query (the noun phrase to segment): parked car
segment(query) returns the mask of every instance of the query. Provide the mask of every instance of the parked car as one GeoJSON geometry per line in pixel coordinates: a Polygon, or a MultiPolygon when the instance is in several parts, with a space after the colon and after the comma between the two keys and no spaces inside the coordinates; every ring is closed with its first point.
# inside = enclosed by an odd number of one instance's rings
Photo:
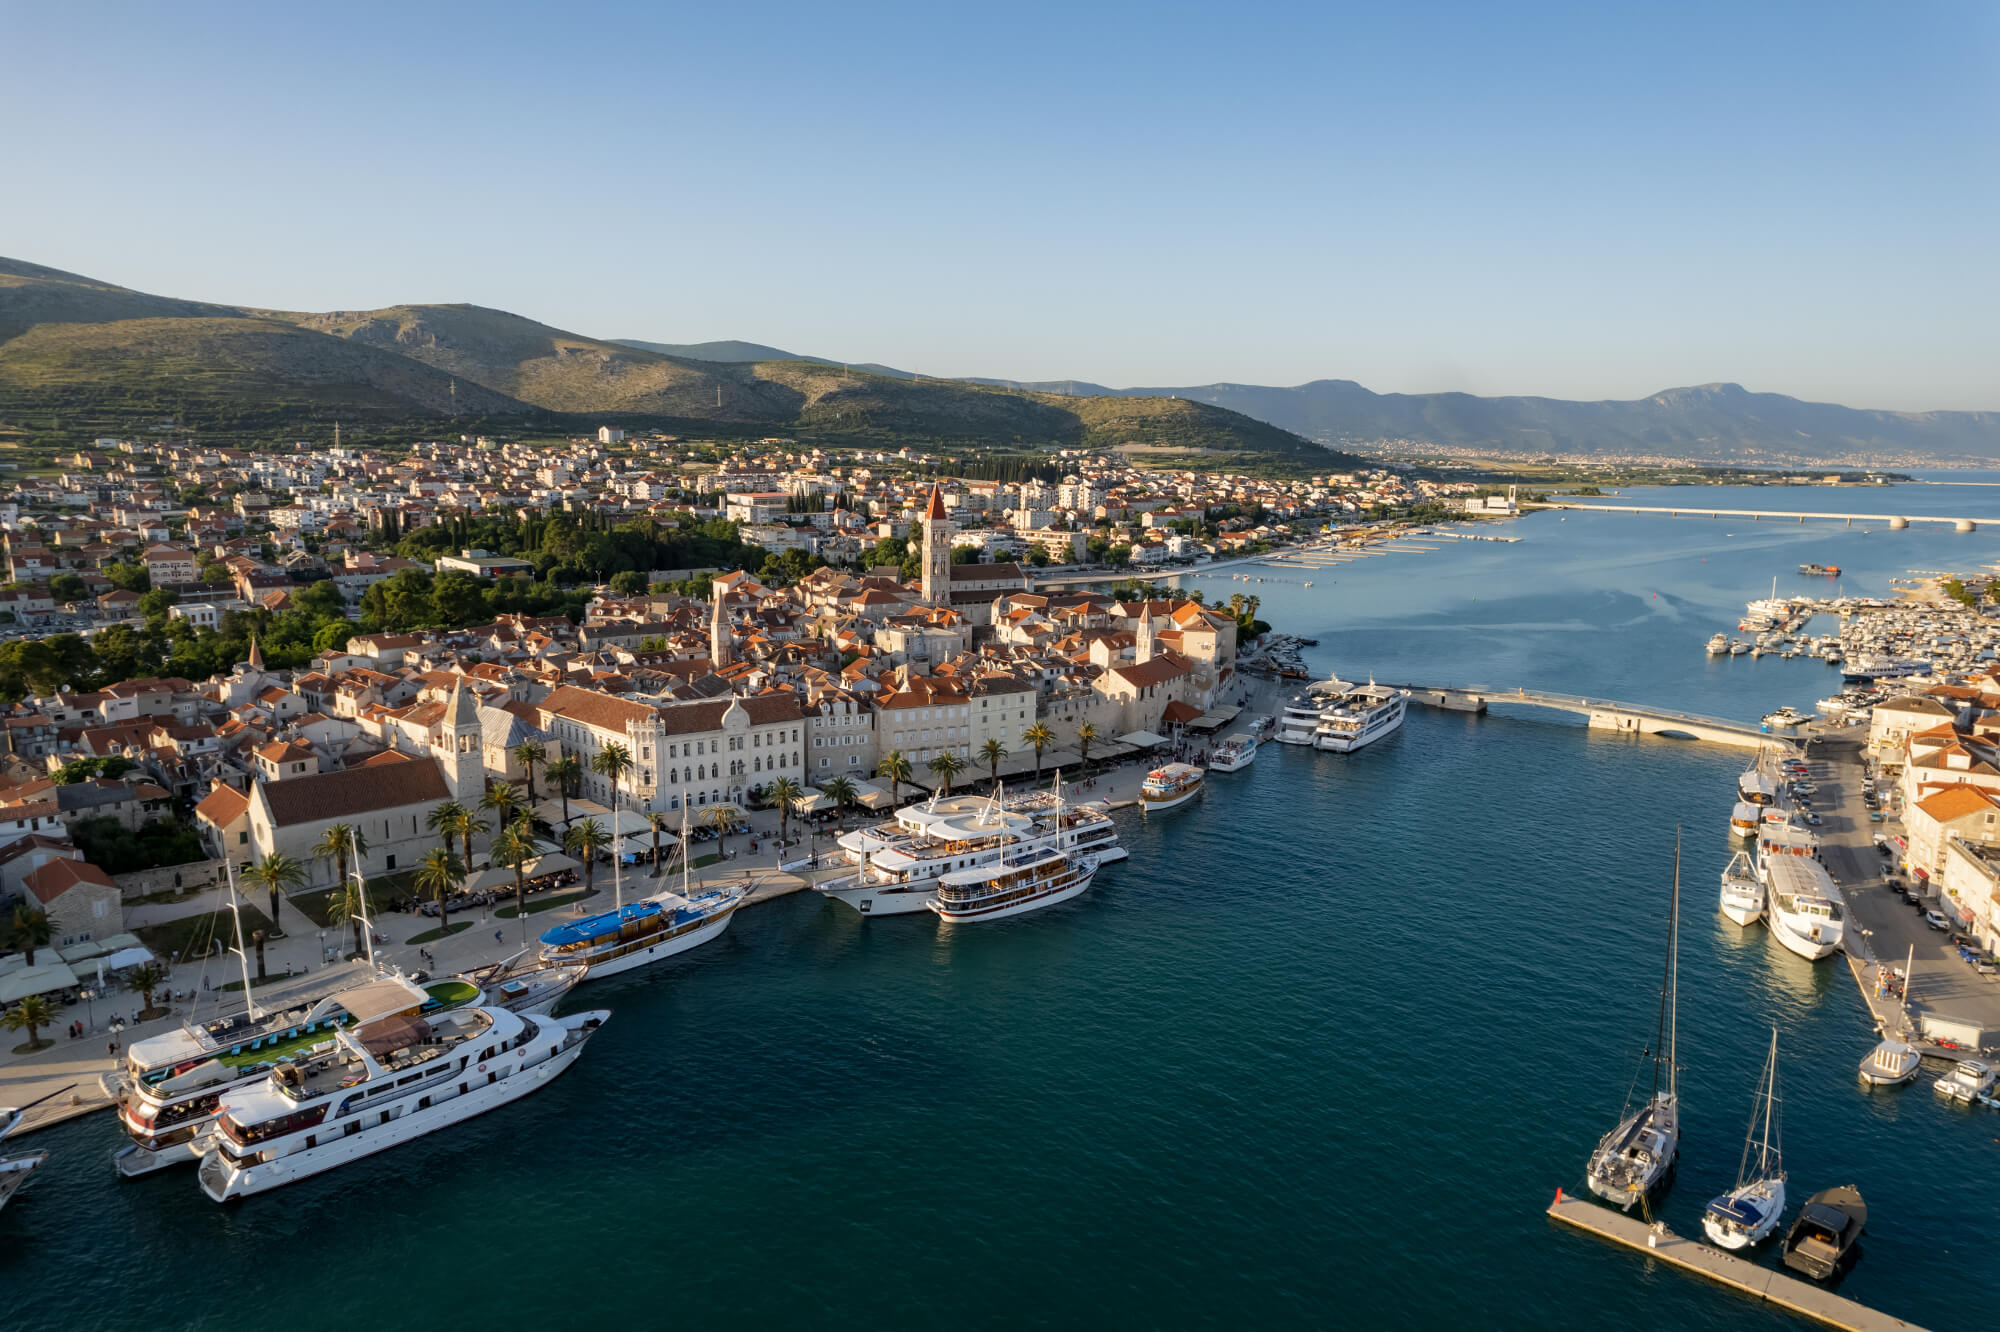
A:
{"type": "Polygon", "coordinates": [[[1935,910],[1926,910],[1924,914],[1925,923],[1935,930],[1942,931],[1948,931],[1950,927],[1948,922],[1944,916],[1935,910]]]}
{"type": "Polygon", "coordinates": [[[1823,823],[1823,818],[1816,813],[1809,810],[1804,815],[1805,822],[1810,826],[1817,827],[1823,823]]]}

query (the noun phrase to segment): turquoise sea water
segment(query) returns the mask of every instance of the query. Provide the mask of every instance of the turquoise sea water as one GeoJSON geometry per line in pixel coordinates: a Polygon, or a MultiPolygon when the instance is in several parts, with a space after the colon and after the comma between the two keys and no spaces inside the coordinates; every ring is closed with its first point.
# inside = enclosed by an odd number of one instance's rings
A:
{"type": "MultiPolygon", "coordinates": [[[[1352,757],[1268,747],[1246,773],[1213,776],[1202,802],[1123,830],[1132,853],[1078,902],[1016,920],[950,932],[927,917],[869,921],[805,894],[756,909],[686,962],[593,985],[585,998],[616,1015],[574,1071],[545,1091],[463,1128],[229,1209],[200,1197],[191,1170],[120,1182],[107,1164],[116,1126],[101,1115],[35,1137],[55,1158],[0,1219],[0,1275],[9,1326],[132,1328],[518,1326],[619,1321],[737,1326],[1278,1325],[1785,1327],[1791,1319],[1546,1223],[1540,1211],[1618,1115],[1653,1017],[1675,824],[1687,827],[1682,1029],[1686,1146],[1664,1216],[1684,1233],[1732,1178],[1770,1024],[1781,1028],[1786,1156],[1796,1191],[1855,1182],[1872,1204],[1866,1252],[1844,1292],[1937,1329],[1964,1325],[1966,1281],[1990,1283],[2000,1168],[2000,1115],[1941,1107],[1924,1087],[1866,1095],[1852,1070],[1871,1042],[1861,999],[1838,963],[1806,964],[1712,910],[1739,751],[1659,739],[1631,740],[1526,716],[1454,717],[1416,710],[1399,736],[1352,757]]],[[[1500,529],[1523,538],[1364,561],[1297,584],[1203,579],[1212,596],[1255,590],[1271,622],[1321,639],[1314,664],[1352,678],[1537,685],[1751,718],[1783,701],[1808,706],[1839,680],[1818,662],[1706,658],[1701,643],[1758,594],[1822,587],[1791,572],[1803,560],[1843,565],[1847,591],[1884,592],[1890,575],[1994,559],[1992,538],[1605,515],[1538,516],[1500,529]]],[[[1893,490],[1902,510],[2000,515],[2000,490],[1893,490]]]]}

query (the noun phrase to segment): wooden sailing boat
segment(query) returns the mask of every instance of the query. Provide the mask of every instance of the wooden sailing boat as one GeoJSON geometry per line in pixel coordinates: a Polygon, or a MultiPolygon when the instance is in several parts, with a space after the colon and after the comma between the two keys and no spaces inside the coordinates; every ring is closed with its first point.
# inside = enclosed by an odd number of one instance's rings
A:
{"type": "Polygon", "coordinates": [[[1652,1090],[1640,1109],[1624,1117],[1616,1128],[1602,1138],[1587,1164],[1587,1183],[1592,1191],[1626,1211],[1664,1185],[1677,1158],[1679,1135],[1677,1077],[1677,967],[1680,882],[1680,837],[1677,829],[1672,900],[1669,918],[1667,955],[1653,1060],[1652,1090]]]}
{"type": "Polygon", "coordinates": [[[1708,1203],[1703,1220],[1704,1230],[1713,1243],[1730,1250],[1753,1246],[1772,1235],[1785,1208],[1786,1196],[1778,1123],[1777,1070],[1777,1032],[1774,1027],[1767,1062],[1754,1100],[1736,1187],[1708,1203]],[[1751,1158],[1753,1147],[1757,1153],[1754,1169],[1751,1158]]]}

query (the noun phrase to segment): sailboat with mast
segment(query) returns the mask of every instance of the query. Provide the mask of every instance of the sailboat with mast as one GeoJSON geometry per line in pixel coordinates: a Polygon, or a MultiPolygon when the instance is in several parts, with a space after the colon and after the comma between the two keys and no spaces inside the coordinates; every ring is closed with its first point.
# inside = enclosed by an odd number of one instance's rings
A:
{"type": "Polygon", "coordinates": [[[1782,1162],[1777,1089],[1777,1030],[1773,1028],[1769,1053],[1753,1106],[1736,1186],[1727,1193],[1710,1201],[1703,1215],[1703,1229],[1711,1241],[1726,1249],[1742,1249],[1761,1242],[1773,1233],[1786,1206],[1785,1177],[1782,1162]]]}
{"type": "Polygon", "coordinates": [[[1656,1039],[1652,1053],[1652,1087],[1645,1103],[1602,1138],[1587,1163],[1587,1183],[1592,1191],[1626,1211],[1664,1185],[1676,1161],[1680,1133],[1676,1051],[1678,922],[1681,850],[1677,832],[1666,963],[1656,1039]]]}

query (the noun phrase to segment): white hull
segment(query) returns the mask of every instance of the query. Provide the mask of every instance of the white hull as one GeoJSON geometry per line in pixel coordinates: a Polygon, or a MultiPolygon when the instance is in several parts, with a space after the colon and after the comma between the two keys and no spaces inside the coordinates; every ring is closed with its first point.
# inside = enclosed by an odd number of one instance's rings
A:
{"type": "Polygon", "coordinates": [[[201,1162],[200,1181],[203,1191],[217,1203],[243,1197],[300,1181],[496,1109],[541,1088],[572,1065],[589,1041],[585,1039],[538,1063],[517,1069],[510,1075],[432,1105],[407,1111],[389,1122],[269,1161],[240,1168],[232,1166],[219,1152],[212,1152],[201,1162]]]}
{"type": "Polygon", "coordinates": [[[4,1208],[6,1204],[46,1160],[48,1153],[44,1151],[28,1153],[16,1156],[0,1158],[0,1208],[4,1208]]]}
{"type": "Polygon", "coordinates": [[[735,913],[734,906],[713,920],[703,924],[685,934],[670,938],[601,963],[587,963],[586,981],[606,978],[672,957],[693,948],[718,936],[726,930],[735,913]]]}
{"type": "Polygon", "coordinates": [[[1314,742],[1314,734],[1312,730],[1294,731],[1287,731],[1281,730],[1272,738],[1275,743],[1291,745],[1312,746],[1314,742]]]}
{"type": "Polygon", "coordinates": [[[937,906],[932,907],[943,921],[954,924],[984,923],[1030,912],[1069,900],[1081,894],[1089,888],[1095,876],[1093,872],[1079,876],[1076,882],[1046,895],[1028,899],[984,912],[961,913],[949,913],[937,906]]]}
{"type": "Polygon", "coordinates": [[[1921,1057],[1914,1047],[1899,1041],[1885,1040],[1859,1065],[1858,1076],[1865,1085],[1883,1087],[1900,1085],[1915,1079],[1921,1065],[1921,1057]]]}
{"type": "Polygon", "coordinates": [[[1207,765],[1208,770],[1227,773],[1239,771],[1251,765],[1255,758],[1254,751],[1251,755],[1225,759],[1211,759],[1207,765]]]}
{"type": "Polygon", "coordinates": [[[1348,753],[1364,748],[1398,731],[1402,724],[1402,718],[1399,714],[1392,723],[1370,730],[1365,730],[1353,736],[1332,736],[1320,732],[1315,741],[1315,747],[1329,752],[1348,753]]]}
{"type": "Polygon", "coordinates": [[[147,1149],[134,1142],[113,1151],[113,1164],[119,1175],[128,1178],[134,1178],[170,1167],[198,1163],[209,1147],[211,1116],[202,1129],[189,1141],[158,1149],[147,1149]]]}
{"type": "Polygon", "coordinates": [[[1761,917],[1763,910],[1761,899],[1753,904],[1733,899],[1726,893],[1721,902],[1721,909],[1726,918],[1739,926],[1747,927],[1753,924],[1761,917]]]}
{"type": "Polygon", "coordinates": [[[1774,906],[1765,916],[1772,934],[1784,947],[1807,960],[1816,961],[1824,959],[1839,949],[1841,932],[1838,928],[1829,931],[1826,921],[1816,921],[1822,936],[1816,939],[1808,932],[1812,926],[1802,927],[1774,906]]]}
{"type": "Polygon", "coordinates": [[[1184,804],[1201,793],[1202,787],[1197,785],[1179,794],[1163,799],[1152,799],[1141,796],[1140,804],[1143,812],[1147,813],[1163,811],[1184,804]]]}
{"type": "Polygon", "coordinates": [[[881,916],[922,912],[935,900],[936,879],[925,880],[922,888],[906,888],[896,885],[874,885],[835,889],[819,889],[824,896],[841,902],[868,916],[881,916]]]}
{"type": "Polygon", "coordinates": [[[1761,1201],[1769,1199],[1770,1205],[1763,1221],[1750,1228],[1721,1224],[1714,1216],[1704,1214],[1703,1229],[1710,1241],[1723,1249],[1734,1251],[1751,1247],[1765,1240],[1776,1230],[1785,1208],[1785,1190],[1783,1178],[1750,1183],[1732,1192],[1725,1197],[1752,1197],[1761,1201]]]}

